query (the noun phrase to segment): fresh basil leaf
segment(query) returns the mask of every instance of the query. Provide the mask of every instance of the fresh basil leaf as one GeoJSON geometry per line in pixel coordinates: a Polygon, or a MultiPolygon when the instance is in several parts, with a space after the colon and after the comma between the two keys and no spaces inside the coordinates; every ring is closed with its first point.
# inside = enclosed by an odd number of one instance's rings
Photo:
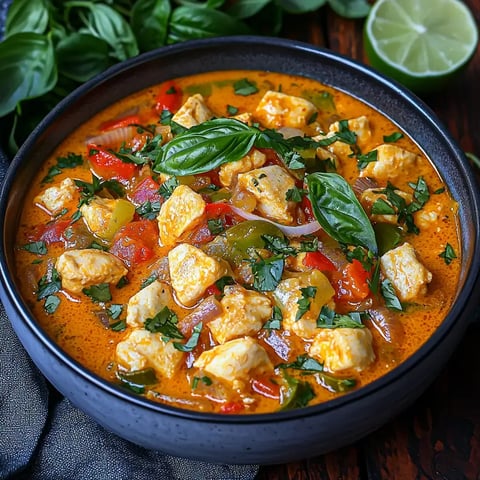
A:
{"type": "Polygon", "coordinates": [[[159,193],[161,197],[165,200],[166,200],[172,195],[174,190],[179,186],[179,182],[177,178],[174,176],[172,176],[162,183],[159,189],[159,193]]]}
{"type": "Polygon", "coordinates": [[[408,185],[414,190],[413,194],[415,201],[411,203],[408,207],[408,212],[413,213],[421,209],[429,201],[430,197],[429,189],[427,184],[422,176],[417,178],[417,183],[411,182],[410,181],[408,185]]]}
{"type": "Polygon", "coordinates": [[[117,372],[117,376],[123,385],[137,394],[141,394],[145,393],[145,386],[152,385],[158,383],[154,370],[150,367],[140,370],[133,371],[127,372],[117,372]]]}
{"type": "Polygon", "coordinates": [[[82,292],[89,297],[95,302],[99,303],[102,302],[109,302],[112,298],[110,290],[110,287],[108,283],[101,283],[103,284],[93,285],[90,287],[82,289],[82,292]]]}
{"type": "Polygon", "coordinates": [[[2,93],[0,103],[0,117],[12,112],[20,102],[43,95],[53,89],[57,81],[57,71],[53,46],[50,38],[41,34],[26,32],[13,35],[0,42],[0,89],[2,93]]]}
{"type": "Polygon", "coordinates": [[[170,18],[169,29],[167,43],[170,44],[198,38],[207,38],[217,36],[240,34],[247,34],[252,33],[246,24],[222,11],[193,6],[180,6],[174,9],[170,18]]]}
{"type": "Polygon", "coordinates": [[[166,306],[152,318],[145,319],[144,328],[153,333],[161,333],[169,339],[173,338],[178,339],[182,339],[184,338],[182,334],[178,329],[177,325],[178,321],[178,318],[176,314],[166,306]]]}
{"type": "Polygon", "coordinates": [[[339,15],[343,17],[348,18],[354,19],[363,18],[367,16],[369,12],[371,7],[367,0],[327,0],[332,9],[339,15]]]}
{"type": "Polygon", "coordinates": [[[268,258],[264,258],[260,257],[256,260],[250,260],[251,267],[254,278],[254,288],[258,291],[262,292],[275,290],[281,279],[284,267],[284,261],[283,257],[273,256],[268,258]]]}
{"type": "Polygon", "coordinates": [[[26,251],[36,254],[41,255],[45,255],[47,252],[47,247],[44,241],[36,241],[23,245],[21,248],[26,251]]]}
{"type": "Polygon", "coordinates": [[[326,0],[276,0],[276,3],[284,10],[289,13],[296,14],[300,14],[313,11],[323,6],[326,2],[326,0]]]}
{"type": "Polygon", "coordinates": [[[375,233],[376,237],[380,256],[399,245],[402,238],[401,229],[397,225],[393,225],[388,223],[383,223],[379,222],[381,223],[377,223],[373,226],[375,233]]]}
{"type": "Polygon", "coordinates": [[[49,19],[49,14],[47,5],[45,0],[14,0],[9,7],[5,25],[4,38],[7,38],[17,33],[26,32],[32,32],[42,34],[46,31],[49,19]]]}
{"type": "Polygon", "coordinates": [[[254,16],[268,4],[269,4],[271,0],[237,0],[225,11],[233,17],[240,19],[245,19],[254,16]]]}
{"type": "Polygon", "coordinates": [[[373,204],[371,209],[371,213],[377,215],[394,215],[397,213],[395,209],[388,202],[381,198],[378,198],[373,204]]]}
{"type": "Polygon", "coordinates": [[[404,135],[400,132],[393,132],[393,133],[389,135],[383,136],[383,141],[386,143],[392,143],[397,141],[402,138],[403,138],[404,135]]]}
{"type": "Polygon", "coordinates": [[[361,154],[357,155],[357,165],[359,169],[363,169],[370,163],[377,161],[378,152],[376,149],[371,151],[366,154],[361,154]]]}
{"type": "Polygon", "coordinates": [[[169,20],[171,13],[171,6],[169,1],[163,0],[137,0],[132,7],[131,16],[131,26],[137,40],[140,51],[145,52],[157,48],[166,44],[169,20]]]}
{"type": "Polygon", "coordinates": [[[257,93],[259,91],[255,83],[250,81],[246,78],[243,78],[243,79],[236,81],[233,86],[234,86],[234,91],[236,95],[246,96],[257,93]]]}
{"type": "Polygon", "coordinates": [[[193,329],[192,334],[188,341],[184,344],[177,342],[173,342],[174,348],[182,352],[190,352],[197,346],[203,326],[203,322],[199,322],[193,329]]]}
{"type": "Polygon", "coordinates": [[[192,127],[187,131],[178,135],[164,146],[153,167],[154,172],[183,176],[206,172],[228,162],[239,160],[249,152],[259,134],[259,130],[251,127],[237,120],[231,119],[214,119],[192,127]]]}
{"type": "Polygon", "coordinates": [[[192,384],[192,390],[196,389],[197,387],[199,382],[201,381],[204,385],[209,386],[213,384],[213,382],[210,377],[206,376],[199,377],[195,376],[193,379],[192,384]]]}
{"type": "Polygon", "coordinates": [[[395,290],[392,283],[389,279],[385,279],[381,284],[381,292],[383,297],[385,301],[385,305],[390,309],[397,311],[402,311],[403,309],[402,305],[396,294],[395,290]]]}
{"type": "Polygon", "coordinates": [[[326,233],[341,244],[357,246],[362,246],[376,255],[378,251],[374,230],[363,208],[356,197],[351,187],[344,178],[335,173],[325,173],[318,172],[307,175],[306,180],[309,191],[308,195],[311,202],[314,215],[326,233]]]}
{"type": "Polygon", "coordinates": [[[87,28],[91,34],[107,42],[112,49],[114,57],[121,61],[139,54],[137,42],[129,24],[124,17],[115,10],[107,5],[101,3],[85,2],[81,2],[80,6],[89,8],[89,13],[85,20],[87,28]]]}
{"type": "Polygon", "coordinates": [[[307,193],[308,192],[304,189],[299,188],[295,186],[294,187],[286,191],[286,200],[288,201],[297,202],[297,203],[302,201],[303,195],[304,197],[307,193]]]}
{"type": "Polygon", "coordinates": [[[272,314],[271,318],[266,321],[262,328],[270,330],[277,330],[281,329],[282,326],[283,316],[281,309],[276,305],[274,305],[272,310],[272,314]]]}
{"type": "Polygon", "coordinates": [[[96,75],[104,71],[114,63],[110,56],[109,49],[109,44],[103,39],[90,34],[73,32],[59,41],[56,47],[56,53],[58,69],[60,73],[66,77],[79,82],[84,82],[96,75]]]}
{"type": "Polygon", "coordinates": [[[148,220],[152,220],[156,219],[161,208],[160,201],[157,200],[152,202],[147,200],[137,207],[136,208],[136,213],[141,217],[148,220]]]}
{"type": "Polygon", "coordinates": [[[57,309],[60,304],[60,299],[55,295],[49,295],[48,297],[47,295],[44,305],[45,312],[49,314],[53,314],[57,309]]]}
{"type": "Polygon", "coordinates": [[[443,252],[439,254],[439,257],[444,259],[446,265],[450,265],[450,264],[457,256],[452,246],[448,243],[447,243],[443,252]]]}

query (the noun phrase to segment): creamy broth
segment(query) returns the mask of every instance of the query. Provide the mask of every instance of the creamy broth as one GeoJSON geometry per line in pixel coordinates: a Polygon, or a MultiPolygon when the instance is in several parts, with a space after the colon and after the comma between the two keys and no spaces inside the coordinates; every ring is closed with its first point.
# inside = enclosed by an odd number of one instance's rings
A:
{"type": "MultiPolygon", "coordinates": [[[[38,173],[23,207],[16,249],[17,274],[24,297],[42,327],[69,355],[99,376],[153,399],[186,408],[225,413],[260,413],[315,404],[359,388],[386,374],[415,352],[434,332],[452,305],[459,274],[460,248],[455,204],[429,160],[411,139],[401,133],[398,127],[376,111],[348,95],[310,79],[266,72],[235,71],[206,73],[178,79],[140,91],[98,113],[61,143],[38,173]],[[311,192],[319,182],[333,182],[339,173],[375,230],[378,253],[327,234],[324,227],[307,234],[300,226],[315,222],[325,205],[311,192]],[[213,142],[226,137],[223,128],[239,128],[245,137],[257,135],[249,150],[198,173],[172,174],[172,148],[162,157],[170,172],[162,166],[159,151],[214,120],[213,142]],[[265,128],[272,133],[268,145],[258,139],[265,128]],[[294,146],[300,157],[284,155],[293,150],[293,136],[304,140],[294,146]],[[284,137],[287,150],[271,149],[284,137]],[[146,141],[156,148],[147,162],[146,141]],[[94,189],[92,171],[104,187],[94,189]],[[149,288],[147,295],[131,298],[149,288]],[[65,253],[79,254],[73,260],[65,253]]],[[[197,136],[208,138],[204,129],[197,136]]]]}

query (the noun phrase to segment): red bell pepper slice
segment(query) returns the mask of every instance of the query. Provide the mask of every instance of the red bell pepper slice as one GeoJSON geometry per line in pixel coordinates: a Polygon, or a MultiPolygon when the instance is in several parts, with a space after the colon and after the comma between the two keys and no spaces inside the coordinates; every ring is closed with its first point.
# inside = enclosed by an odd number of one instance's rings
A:
{"type": "Polygon", "coordinates": [[[61,220],[45,224],[39,225],[33,230],[29,236],[29,240],[34,241],[43,241],[47,246],[53,243],[62,242],[65,240],[64,235],[66,228],[70,226],[71,222],[68,220],[61,220]]]}
{"type": "Polygon", "coordinates": [[[352,262],[346,265],[342,272],[342,276],[337,283],[336,294],[337,300],[342,301],[358,302],[367,298],[371,292],[367,281],[371,278],[371,273],[365,269],[359,260],[355,259],[352,262]]]}
{"type": "Polygon", "coordinates": [[[251,381],[251,386],[253,391],[267,398],[273,399],[277,400],[280,399],[280,386],[274,383],[268,378],[256,378],[251,381]]]}
{"type": "Polygon", "coordinates": [[[221,413],[228,414],[233,414],[238,413],[244,410],[245,408],[243,402],[237,401],[231,401],[225,403],[221,405],[220,410],[221,413]]]}
{"type": "Polygon", "coordinates": [[[131,114],[120,118],[116,118],[102,123],[100,126],[100,130],[103,132],[132,125],[137,125],[141,123],[139,115],[135,114],[131,114]]]}
{"type": "Polygon", "coordinates": [[[181,89],[175,82],[171,81],[167,81],[161,85],[155,101],[155,109],[157,113],[161,114],[163,110],[167,110],[174,113],[180,108],[183,94],[181,89]]]}
{"type": "Polygon", "coordinates": [[[302,263],[308,267],[315,268],[321,271],[335,271],[336,269],[335,265],[322,253],[318,251],[314,252],[308,252],[306,253],[302,263]]]}
{"type": "Polygon", "coordinates": [[[110,179],[129,180],[133,177],[137,170],[136,164],[124,162],[113,153],[101,147],[99,147],[93,144],[87,144],[87,156],[94,171],[97,175],[105,179],[110,179]]]}
{"type": "Polygon", "coordinates": [[[148,201],[152,202],[156,201],[160,201],[162,197],[160,195],[158,191],[160,186],[151,176],[146,177],[136,185],[133,191],[130,195],[130,199],[135,205],[140,205],[148,201]]]}

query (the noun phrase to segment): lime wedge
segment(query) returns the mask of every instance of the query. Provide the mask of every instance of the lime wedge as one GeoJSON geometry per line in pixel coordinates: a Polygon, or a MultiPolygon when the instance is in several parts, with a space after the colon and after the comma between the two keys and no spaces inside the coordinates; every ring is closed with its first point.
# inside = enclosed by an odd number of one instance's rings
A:
{"type": "Polygon", "coordinates": [[[464,3],[458,0],[376,0],[365,22],[364,33],[365,49],[371,65],[375,68],[399,81],[415,92],[428,92],[438,90],[444,86],[467,64],[475,51],[478,40],[478,28],[471,13],[464,3]]]}

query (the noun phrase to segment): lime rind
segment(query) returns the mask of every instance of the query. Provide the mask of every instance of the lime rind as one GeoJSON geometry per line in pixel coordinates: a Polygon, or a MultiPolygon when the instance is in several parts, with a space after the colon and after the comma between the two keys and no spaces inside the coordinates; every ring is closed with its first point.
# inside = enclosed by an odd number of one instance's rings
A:
{"type": "Polygon", "coordinates": [[[390,72],[397,70],[405,75],[419,78],[437,76],[446,76],[461,68],[472,56],[478,42],[478,30],[473,17],[467,7],[458,0],[436,0],[434,8],[431,0],[378,0],[373,6],[366,23],[365,29],[369,48],[379,59],[390,67],[390,72]]]}

